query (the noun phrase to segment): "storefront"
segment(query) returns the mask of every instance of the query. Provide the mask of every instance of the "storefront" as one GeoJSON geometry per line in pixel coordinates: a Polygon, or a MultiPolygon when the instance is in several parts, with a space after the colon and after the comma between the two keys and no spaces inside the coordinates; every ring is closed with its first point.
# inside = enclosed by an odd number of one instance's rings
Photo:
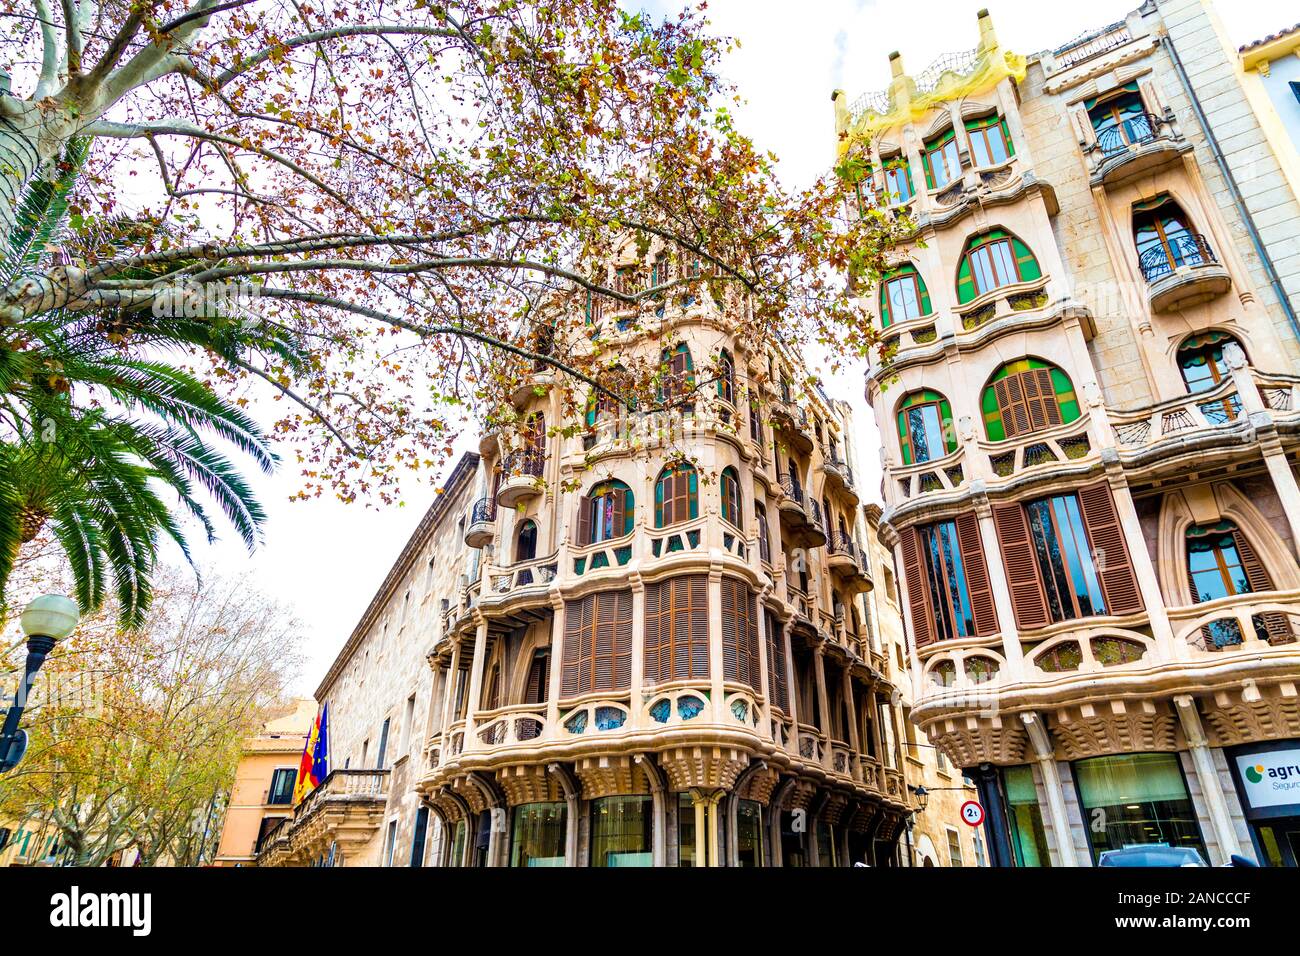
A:
{"type": "Polygon", "coordinates": [[[1300,866],[1300,741],[1291,740],[1268,744],[1256,744],[1227,749],[1226,754],[1245,816],[1249,824],[1258,860],[1263,866],[1300,866]]]}
{"type": "Polygon", "coordinates": [[[1084,823],[1087,830],[1094,865],[1103,852],[1138,845],[1159,844],[1196,849],[1205,860],[1208,856],[1177,753],[1140,753],[1099,757],[1076,761],[1072,764],[1084,823]]]}

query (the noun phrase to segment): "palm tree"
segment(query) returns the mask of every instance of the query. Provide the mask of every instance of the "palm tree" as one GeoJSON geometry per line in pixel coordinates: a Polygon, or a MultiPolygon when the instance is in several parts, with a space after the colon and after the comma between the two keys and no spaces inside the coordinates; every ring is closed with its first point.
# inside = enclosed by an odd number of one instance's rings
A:
{"type": "MultiPolygon", "coordinates": [[[[208,441],[213,437],[225,440],[269,473],[277,460],[257,422],[194,376],[162,359],[170,352],[207,354],[215,361],[246,368],[249,355],[258,350],[296,368],[303,361],[290,338],[275,329],[216,316],[174,318],[118,313],[55,311],[0,329],[0,596],[21,546],[47,528],[55,535],[73,570],[80,607],[89,610],[101,606],[111,579],[124,627],[139,624],[151,600],[150,578],[162,537],[171,538],[189,558],[189,541],[167,493],[201,524],[210,542],[216,529],[197,490],[214,500],[250,550],[257,544],[266,515],[235,465],[208,441]]],[[[69,199],[87,150],[84,141],[73,141],[54,178],[29,185],[0,267],[0,282],[17,277],[54,255],[76,259],[76,249],[126,241],[159,227],[119,220],[94,237],[67,237],[63,248],[55,248],[67,217],[69,199]]]]}

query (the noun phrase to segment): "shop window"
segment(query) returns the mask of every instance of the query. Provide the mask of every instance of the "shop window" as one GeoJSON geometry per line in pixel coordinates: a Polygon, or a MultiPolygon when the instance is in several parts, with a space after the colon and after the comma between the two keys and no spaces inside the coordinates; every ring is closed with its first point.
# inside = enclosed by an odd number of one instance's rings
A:
{"type": "Polygon", "coordinates": [[[652,842],[653,820],[652,801],[650,795],[608,797],[593,800],[591,810],[591,845],[590,866],[595,867],[649,867],[653,865],[653,846],[652,842]]]}
{"type": "Polygon", "coordinates": [[[1092,758],[1075,762],[1073,768],[1094,864],[1103,852],[1136,845],[1165,844],[1172,847],[1190,847],[1207,856],[1177,754],[1171,753],[1141,753],[1092,758]]]}
{"type": "Polygon", "coordinates": [[[1048,843],[1031,767],[1026,765],[1003,768],[1002,773],[1007,806],[1008,824],[1015,863],[1019,867],[1051,867],[1051,862],[1048,843]]]}
{"type": "Polygon", "coordinates": [[[565,865],[565,850],[567,831],[567,805],[563,802],[545,802],[521,805],[514,808],[510,863],[511,867],[560,867],[565,865]]]}
{"type": "Polygon", "coordinates": [[[763,806],[757,801],[742,799],[737,802],[736,823],[737,860],[740,867],[762,867],[764,863],[764,850],[765,836],[763,806]]]}

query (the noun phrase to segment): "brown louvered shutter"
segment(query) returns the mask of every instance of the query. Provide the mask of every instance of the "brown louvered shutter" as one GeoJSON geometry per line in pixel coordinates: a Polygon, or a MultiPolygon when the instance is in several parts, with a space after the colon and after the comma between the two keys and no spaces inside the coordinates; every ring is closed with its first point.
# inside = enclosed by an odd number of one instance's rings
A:
{"type": "Polygon", "coordinates": [[[659,683],[666,679],[664,672],[663,648],[666,632],[662,616],[666,585],[662,583],[652,583],[645,587],[645,614],[643,658],[644,679],[650,683],[659,683]]]}
{"type": "Polygon", "coordinates": [[[1093,551],[1093,557],[1101,583],[1107,614],[1128,614],[1142,610],[1144,605],[1124,535],[1108,483],[1103,481],[1077,489],[1077,495],[1081,511],[1093,551]]]}
{"type": "Polygon", "coordinates": [[[591,596],[565,602],[565,631],[563,652],[562,685],[562,696],[567,698],[576,696],[583,692],[583,671],[589,673],[589,668],[584,668],[584,660],[589,661],[590,642],[588,637],[587,642],[588,652],[584,658],[583,643],[585,629],[584,622],[590,622],[591,596]]]}
{"type": "Polygon", "coordinates": [[[614,688],[614,659],[615,631],[617,619],[617,592],[600,592],[595,597],[595,619],[593,631],[592,674],[591,690],[607,691],[614,688]]]}
{"type": "Polygon", "coordinates": [[[955,522],[957,534],[974,620],[974,632],[976,636],[990,636],[998,631],[998,623],[994,606],[992,590],[984,552],[979,531],[978,519],[974,513],[967,512],[957,517],[955,522]]]}
{"type": "Polygon", "coordinates": [[[769,690],[771,702],[788,714],[789,706],[784,634],[771,609],[767,608],[765,616],[767,629],[769,676],[769,690]]]}
{"type": "Polygon", "coordinates": [[[613,663],[613,690],[626,690],[630,685],[630,670],[632,651],[632,591],[624,589],[614,593],[614,604],[613,647],[612,651],[613,663]]]}
{"type": "Polygon", "coordinates": [[[500,679],[500,671],[499,667],[494,665],[491,670],[483,706],[484,710],[494,710],[500,706],[500,697],[499,693],[500,679]]]}
{"type": "Polygon", "coordinates": [[[1040,580],[1027,515],[1020,504],[995,504],[992,509],[995,526],[1010,591],[1017,626],[1022,629],[1031,629],[1044,626],[1051,621],[1045,592],[1040,580]]]}
{"type": "MultiPolygon", "coordinates": [[[[1253,547],[1239,529],[1234,528],[1232,534],[1245,573],[1252,592],[1273,591],[1274,587],[1271,577],[1253,547]]],[[[1256,624],[1262,621],[1270,640],[1292,638],[1292,633],[1287,616],[1280,613],[1265,613],[1256,617],[1256,624]]]]}
{"type": "Polygon", "coordinates": [[[576,543],[579,547],[592,543],[592,521],[593,499],[584,496],[579,499],[578,505],[576,543]]]}
{"type": "Polygon", "coordinates": [[[627,490],[617,486],[612,489],[612,537],[617,538],[624,534],[627,511],[627,490]]]}
{"type": "Polygon", "coordinates": [[[747,675],[741,678],[756,692],[761,692],[761,676],[757,614],[757,598],[746,586],[744,590],[745,632],[744,637],[748,660],[747,675]]]}
{"type": "Polygon", "coordinates": [[[721,582],[721,615],[723,642],[723,673],[724,679],[733,681],[740,680],[740,617],[738,605],[740,597],[738,583],[732,578],[724,577],[721,582]]]}
{"type": "Polygon", "coordinates": [[[691,620],[690,613],[690,582],[687,576],[673,578],[669,583],[672,606],[669,623],[670,632],[669,647],[671,658],[671,679],[689,678],[692,674],[690,651],[691,647],[690,642],[691,620]]]}
{"type": "Polygon", "coordinates": [[[1006,438],[1011,438],[1029,431],[1030,427],[1028,412],[1024,399],[1023,388],[1018,375],[1011,375],[994,382],[994,391],[1006,438]]]}
{"type": "Polygon", "coordinates": [[[550,655],[548,651],[536,651],[531,662],[526,683],[524,704],[536,704],[545,702],[549,684],[549,671],[550,655]]]}
{"type": "Polygon", "coordinates": [[[690,600],[689,633],[691,666],[689,676],[693,678],[709,678],[709,625],[707,576],[702,574],[688,576],[690,600]]]}
{"type": "Polygon", "coordinates": [[[1037,431],[1061,424],[1061,418],[1049,369],[1038,368],[1022,372],[1017,376],[1021,381],[1030,423],[1030,431],[1037,431]]]}
{"type": "Polygon", "coordinates": [[[927,645],[935,640],[935,634],[928,587],[922,564],[918,531],[910,526],[900,533],[900,549],[902,553],[904,572],[907,585],[908,601],[916,646],[920,648],[927,645]]]}

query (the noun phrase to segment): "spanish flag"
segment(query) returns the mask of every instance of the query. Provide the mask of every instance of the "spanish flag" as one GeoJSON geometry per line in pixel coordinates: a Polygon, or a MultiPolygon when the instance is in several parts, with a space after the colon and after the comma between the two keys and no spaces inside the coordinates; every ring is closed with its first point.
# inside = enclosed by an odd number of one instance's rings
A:
{"type": "Polygon", "coordinates": [[[293,802],[295,806],[320,785],[329,772],[328,723],[328,705],[326,704],[318,715],[306,741],[300,763],[293,793],[293,802]]]}

